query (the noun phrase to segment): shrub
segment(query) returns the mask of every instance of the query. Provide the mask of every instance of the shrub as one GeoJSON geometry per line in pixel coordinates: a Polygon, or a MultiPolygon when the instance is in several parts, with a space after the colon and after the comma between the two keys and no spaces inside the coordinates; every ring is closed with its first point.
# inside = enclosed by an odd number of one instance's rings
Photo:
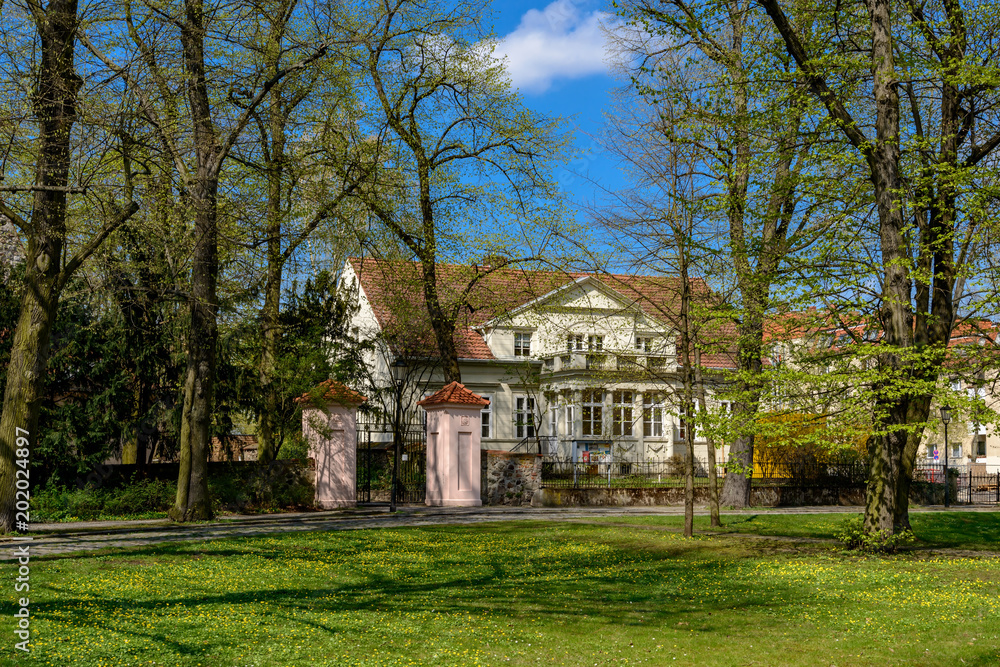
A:
{"type": "Polygon", "coordinates": [[[31,498],[31,519],[35,522],[77,520],[97,520],[127,517],[132,518],[144,517],[166,511],[173,504],[175,493],[175,484],[164,480],[146,479],[132,479],[123,487],[108,489],[86,486],[82,488],[74,488],[57,485],[43,488],[34,492],[31,498]]]}
{"type": "Polygon", "coordinates": [[[301,471],[294,467],[275,463],[270,465],[264,464],[250,468],[236,469],[210,477],[209,487],[215,510],[232,512],[275,511],[283,509],[312,507],[314,489],[302,478],[301,471]]]}
{"type": "Polygon", "coordinates": [[[850,549],[870,553],[893,553],[903,546],[913,543],[915,538],[911,530],[907,529],[895,534],[883,530],[873,534],[865,533],[863,526],[863,516],[857,515],[849,517],[840,523],[834,535],[850,549]]]}

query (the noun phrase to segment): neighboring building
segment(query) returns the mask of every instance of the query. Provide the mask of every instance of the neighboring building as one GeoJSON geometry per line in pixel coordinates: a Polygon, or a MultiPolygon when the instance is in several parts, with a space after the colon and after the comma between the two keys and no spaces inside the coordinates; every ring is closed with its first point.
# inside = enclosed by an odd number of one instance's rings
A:
{"type": "MultiPolygon", "coordinates": [[[[541,450],[545,454],[590,461],[612,452],[617,460],[663,459],[683,454],[686,425],[680,411],[681,380],[677,328],[680,281],[675,278],[614,275],[599,277],[576,273],[438,265],[438,290],[446,297],[460,293],[473,281],[465,307],[460,308],[455,336],[464,386],[490,400],[482,419],[483,448],[541,450]]],[[[397,341],[369,358],[375,385],[388,386],[392,361],[400,347],[417,343],[408,356],[432,361],[437,356],[428,328],[424,296],[417,276],[418,266],[413,263],[350,259],[343,270],[340,286],[358,305],[351,330],[360,339],[374,340],[387,335],[397,341]]],[[[704,353],[701,366],[711,369],[733,368],[731,354],[704,353]]],[[[424,377],[422,390],[433,391],[441,386],[441,374],[433,371],[424,377]]],[[[710,299],[708,287],[700,280],[690,281],[696,299],[710,299]]],[[[707,458],[706,441],[698,439],[695,456],[702,462],[707,458]]],[[[722,407],[709,390],[710,408],[722,407]]],[[[725,461],[725,450],[716,459],[725,461]]]]}
{"type": "MultiPolygon", "coordinates": [[[[1000,399],[995,390],[998,375],[996,350],[1000,335],[1000,327],[988,320],[966,320],[955,325],[949,345],[949,352],[939,384],[940,395],[951,397],[931,403],[930,421],[939,420],[941,402],[952,405],[952,420],[948,427],[949,465],[959,467],[972,465],[981,466],[991,474],[1000,471],[1000,434],[995,423],[980,423],[976,416],[987,422],[1000,412],[1000,399]]],[[[769,333],[772,350],[771,364],[786,361],[807,369],[811,364],[819,372],[840,373],[849,385],[848,375],[873,368],[882,336],[880,331],[863,324],[853,324],[846,327],[829,326],[823,314],[814,309],[785,318],[782,327],[772,323],[769,333]]],[[[944,427],[939,424],[925,429],[917,455],[916,464],[942,464],[944,460],[944,427]]]]}

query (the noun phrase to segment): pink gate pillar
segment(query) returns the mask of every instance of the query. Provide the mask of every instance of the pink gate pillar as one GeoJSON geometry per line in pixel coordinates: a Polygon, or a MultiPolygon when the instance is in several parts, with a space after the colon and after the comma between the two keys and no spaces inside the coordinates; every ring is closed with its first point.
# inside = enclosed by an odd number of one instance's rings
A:
{"type": "Polygon", "coordinates": [[[315,489],[314,502],[317,507],[327,509],[356,506],[356,439],[356,408],[367,399],[335,380],[327,380],[314,390],[295,400],[303,404],[302,417],[303,435],[309,446],[309,457],[315,460],[315,489]]]}
{"type": "Polygon", "coordinates": [[[418,403],[427,413],[426,497],[424,502],[430,506],[478,506],[482,504],[480,493],[481,439],[481,410],[489,401],[468,390],[459,382],[453,382],[418,403]]]}

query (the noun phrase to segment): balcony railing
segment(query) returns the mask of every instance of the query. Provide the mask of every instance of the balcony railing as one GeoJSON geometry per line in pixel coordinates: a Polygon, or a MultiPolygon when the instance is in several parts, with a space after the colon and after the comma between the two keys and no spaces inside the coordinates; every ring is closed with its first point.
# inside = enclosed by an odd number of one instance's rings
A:
{"type": "Polygon", "coordinates": [[[550,373],[572,371],[607,371],[641,373],[654,373],[666,371],[670,366],[670,357],[661,355],[635,354],[619,354],[612,352],[567,352],[543,357],[543,372],[550,373]]]}

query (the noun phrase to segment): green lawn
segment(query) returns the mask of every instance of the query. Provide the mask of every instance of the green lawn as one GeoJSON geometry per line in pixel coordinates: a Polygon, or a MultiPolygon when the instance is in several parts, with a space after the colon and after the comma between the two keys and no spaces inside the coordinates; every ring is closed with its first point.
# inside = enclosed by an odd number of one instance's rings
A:
{"type": "MultiPolygon", "coordinates": [[[[1000,512],[942,512],[924,513],[914,512],[910,515],[912,528],[917,539],[915,547],[1000,551],[1000,512]]],[[[770,514],[765,511],[758,514],[722,514],[723,527],[718,531],[724,533],[742,533],[762,535],[833,539],[839,525],[850,515],[846,513],[828,514],[770,514]]],[[[607,523],[623,523],[680,530],[683,525],[683,516],[637,516],[593,519],[607,523]]],[[[695,530],[710,531],[709,516],[695,516],[695,530]]]]}
{"type": "MultiPolygon", "coordinates": [[[[379,665],[839,665],[997,665],[1000,661],[1000,559],[894,557],[885,559],[852,557],[831,546],[752,540],[738,536],[683,538],[675,532],[606,525],[519,522],[475,526],[294,534],[135,549],[113,555],[32,559],[33,658],[17,662],[9,629],[0,664],[206,666],[379,665]]],[[[8,596],[1,613],[10,621],[13,611],[8,596]]]]}

